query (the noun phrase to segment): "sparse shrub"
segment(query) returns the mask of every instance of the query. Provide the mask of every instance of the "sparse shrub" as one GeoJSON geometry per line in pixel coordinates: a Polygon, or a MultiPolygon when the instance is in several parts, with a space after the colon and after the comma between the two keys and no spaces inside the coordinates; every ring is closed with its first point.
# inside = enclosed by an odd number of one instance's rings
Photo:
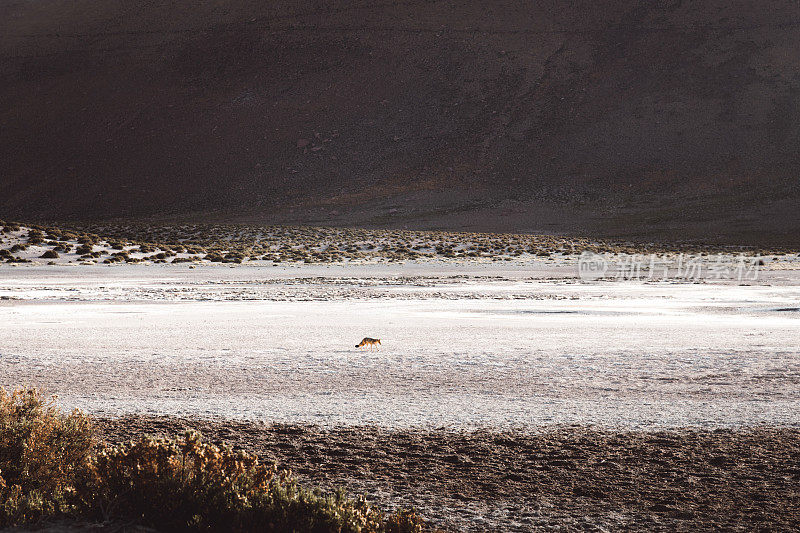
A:
{"type": "Polygon", "coordinates": [[[31,229],[28,234],[27,241],[29,245],[35,245],[40,244],[44,242],[44,237],[43,233],[39,230],[31,229]]]}
{"type": "Polygon", "coordinates": [[[76,410],[67,416],[57,409],[52,399],[46,401],[36,390],[16,390],[10,393],[0,388],[0,527],[22,523],[57,514],[71,512],[75,507],[75,484],[82,474],[94,443],[92,426],[88,418],[76,410]]]}
{"type": "Polygon", "coordinates": [[[387,519],[385,526],[386,533],[422,533],[424,530],[424,521],[412,510],[399,510],[387,519]]]}
{"type": "Polygon", "coordinates": [[[233,253],[229,253],[224,256],[223,260],[227,263],[242,263],[244,258],[244,256],[240,253],[235,252],[233,253]]]}
{"type": "Polygon", "coordinates": [[[277,472],[274,466],[261,465],[256,457],[224,447],[203,443],[198,434],[189,432],[177,440],[142,439],[137,443],[105,450],[92,459],[90,466],[89,491],[94,497],[91,508],[96,518],[108,518],[109,512],[122,517],[140,517],[143,523],[174,531],[204,530],[221,531],[383,531],[383,516],[362,500],[349,500],[342,494],[326,495],[301,488],[288,471],[277,472]]]}
{"type": "Polygon", "coordinates": [[[302,488],[287,470],[278,471],[274,465],[262,465],[256,456],[201,442],[199,434],[190,432],[175,440],[144,438],[135,443],[118,446],[97,446],[90,419],[76,411],[66,416],[56,408],[53,400],[46,401],[35,390],[17,390],[10,394],[0,389],[0,528],[66,515],[83,520],[121,520],[153,526],[165,531],[222,531],[418,533],[423,530],[423,521],[412,511],[400,511],[388,517],[361,498],[349,499],[341,491],[329,494],[302,488]]]}
{"type": "Polygon", "coordinates": [[[52,259],[59,258],[59,255],[57,251],[53,250],[46,250],[40,257],[40,258],[47,259],[52,259]]]}

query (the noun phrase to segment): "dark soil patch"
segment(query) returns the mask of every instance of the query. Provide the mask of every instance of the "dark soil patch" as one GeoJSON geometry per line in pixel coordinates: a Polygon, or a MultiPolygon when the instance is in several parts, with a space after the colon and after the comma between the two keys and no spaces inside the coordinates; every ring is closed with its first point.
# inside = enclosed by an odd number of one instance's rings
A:
{"type": "Polygon", "coordinates": [[[316,427],[134,416],[98,421],[100,432],[111,442],[127,441],[143,434],[170,435],[192,428],[200,431],[213,442],[223,441],[290,468],[303,479],[325,487],[342,486],[352,493],[361,493],[385,508],[414,506],[435,526],[458,531],[519,531],[555,527],[573,530],[753,530],[788,531],[800,528],[800,430],[775,428],[710,431],[616,432],[582,428],[553,428],[534,433],[480,431],[412,430],[391,431],[370,427],[324,429],[316,427]]]}

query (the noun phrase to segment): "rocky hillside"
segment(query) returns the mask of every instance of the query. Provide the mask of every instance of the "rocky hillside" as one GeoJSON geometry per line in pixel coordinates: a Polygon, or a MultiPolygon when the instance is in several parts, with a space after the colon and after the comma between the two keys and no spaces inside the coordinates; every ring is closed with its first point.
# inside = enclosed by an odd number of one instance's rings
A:
{"type": "Polygon", "coordinates": [[[6,0],[0,8],[0,213],[6,218],[37,220],[118,218],[321,224],[564,233],[644,239],[699,239],[722,242],[800,244],[800,52],[800,8],[794,0],[758,1],[607,0],[387,1],[345,0],[217,0],[213,2],[158,0],[6,0]]]}

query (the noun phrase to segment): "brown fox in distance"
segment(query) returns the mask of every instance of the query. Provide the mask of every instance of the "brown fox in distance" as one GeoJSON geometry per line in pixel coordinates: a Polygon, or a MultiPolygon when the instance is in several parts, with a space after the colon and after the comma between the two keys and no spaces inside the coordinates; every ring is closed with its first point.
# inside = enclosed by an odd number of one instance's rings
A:
{"type": "Polygon", "coordinates": [[[380,339],[375,339],[367,337],[366,337],[362,339],[362,341],[358,344],[354,346],[357,348],[361,348],[368,345],[370,346],[370,350],[373,347],[377,347],[377,345],[381,345],[381,343],[380,339]]]}

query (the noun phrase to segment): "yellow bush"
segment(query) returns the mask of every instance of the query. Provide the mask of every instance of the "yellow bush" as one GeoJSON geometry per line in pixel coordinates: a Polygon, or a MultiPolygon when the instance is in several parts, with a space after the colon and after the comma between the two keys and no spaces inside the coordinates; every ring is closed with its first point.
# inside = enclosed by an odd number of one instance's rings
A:
{"type": "Polygon", "coordinates": [[[88,417],[76,411],[67,415],[58,410],[53,399],[45,400],[36,390],[16,390],[10,393],[0,388],[0,503],[0,525],[19,523],[54,514],[67,512],[73,509],[76,480],[82,475],[89,455],[94,445],[93,430],[88,417]]]}
{"type": "Polygon", "coordinates": [[[384,530],[383,514],[372,508],[362,499],[350,500],[342,494],[326,495],[301,488],[288,471],[277,471],[275,467],[260,464],[256,457],[224,447],[203,443],[197,433],[190,432],[177,440],[157,440],[145,438],[136,443],[105,449],[90,460],[87,494],[91,494],[93,500],[85,503],[95,517],[107,519],[118,515],[133,518],[145,524],[169,530],[266,531],[309,531],[376,532],[384,530]]]}
{"type": "Polygon", "coordinates": [[[66,514],[85,520],[126,520],[170,531],[236,531],[374,533],[419,533],[424,528],[421,519],[412,512],[402,511],[387,518],[363,498],[349,499],[341,491],[331,494],[301,488],[288,470],[278,471],[274,465],[262,465],[255,456],[202,442],[198,433],[190,432],[175,440],[143,438],[137,442],[118,446],[97,446],[89,417],[76,411],[66,416],[57,409],[52,399],[46,401],[34,390],[0,391],[0,527],[66,514]]]}

